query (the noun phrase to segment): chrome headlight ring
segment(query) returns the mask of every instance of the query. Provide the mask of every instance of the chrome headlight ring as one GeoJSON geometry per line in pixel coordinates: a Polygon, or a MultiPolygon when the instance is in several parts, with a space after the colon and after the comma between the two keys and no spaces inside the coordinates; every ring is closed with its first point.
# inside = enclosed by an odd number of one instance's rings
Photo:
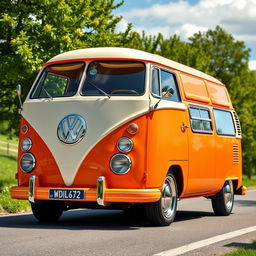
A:
{"type": "Polygon", "coordinates": [[[29,138],[27,137],[23,139],[21,143],[21,149],[25,152],[29,151],[31,149],[32,145],[32,140],[29,138]]]}
{"type": "Polygon", "coordinates": [[[23,154],[20,160],[20,168],[21,168],[23,172],[28,173],[29,173],[34,169],[36,161],[34,155],[30,153],[27,153],[23,154]]]}
{"type": "Polygon", "coordinates": [[[133,147],[133,145],[134,145],[132,140],[130,138],[126,137],[123,137],[119,139],[117,143],[117,146],[118,150],[124,153],[127,153],[131,151],[133,147]]]}
{"type": "Polygon", "coordinates": [[[128,173],[130,169],[132,164],[131,160],[127,155],[119,153],[120,154],[116,154],[111,158],[110,163],[110,167],[112,171],[116,174],[122,175],[128,173]]]}

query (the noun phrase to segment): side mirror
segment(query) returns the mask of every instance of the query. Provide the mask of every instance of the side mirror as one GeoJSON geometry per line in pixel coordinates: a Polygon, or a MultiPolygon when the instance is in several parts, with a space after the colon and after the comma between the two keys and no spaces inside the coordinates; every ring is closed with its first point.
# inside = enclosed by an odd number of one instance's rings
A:
{"type": "Polygon", "coordinates": [[[162,94],[162,98],[168,98],[172,97],[174,93],[174,89],[170,87],[171,88],[169,88],[162,94]]]}
{"type": "Polygon", "coordinates": [[[16,92],[18,96],[19,98],[21,94],[21,86],[19,83],[16,87],[16,92]]]}
{"type": "Polygon", "coordinates": [[[153,108],[154,109],[156,109],[158,105],[163,98],[168,98],[172,97],[174,93],[174,89],[170,87],[170,89],[169,87],[166,91],[162,91],[162,96],[159,100],[155,105],[153,108]]]}
{"type": "Polygon", "coordinates": [[[20,105],[19,113],[21,113],[23,107],[21,99],[20,95],[21,97],[21,86],[19,83],[16,87],[16,91],[20,104],[20,105]]]}

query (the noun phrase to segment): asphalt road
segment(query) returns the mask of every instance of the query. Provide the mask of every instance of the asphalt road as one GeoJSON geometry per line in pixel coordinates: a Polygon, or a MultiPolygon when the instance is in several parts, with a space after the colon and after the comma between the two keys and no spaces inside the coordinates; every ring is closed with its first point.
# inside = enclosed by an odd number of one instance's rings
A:
{"type": "MultiPolygon", "coordinates": [[[[82,255],[153,255],[161,252],[240,229],[250,227],[256,225],[256,190],[248,192],[247,196],[236,196],[236,198],[233,214],[227,217],[218,217],[213,214],[210,200],[202,198],[185,200],[179,201],[177,214],[175,222],[169,227],[153,227],[143,218],[138,219],[129,215],[123,211],[105,210],[78,210],[66,212],[63,214],[59,221],[53,224],[45,224],[39,223],[31,214],[0,216],[0,256],[20,255],[24,256],[37,255],[59,255],[63,256],[82,255]]],[[[186,253],[186,255],[217,255],[233,247],[247,245],[252,239],[256,240],[256,231],[251,233],[202,248],[197,250],[186,253]]]]}

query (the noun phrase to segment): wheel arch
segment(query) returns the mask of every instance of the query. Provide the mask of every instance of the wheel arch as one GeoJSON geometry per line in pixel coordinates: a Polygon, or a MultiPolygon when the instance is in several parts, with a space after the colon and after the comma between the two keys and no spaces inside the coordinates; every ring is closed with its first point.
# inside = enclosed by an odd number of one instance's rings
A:
{"type": "Polygon", "coordinates": [[[183,192],[184,188],[184,179],[182,169],[180,165],[171,165],[169,168],[168,173],[172,172],[175,177],[177,185],[178,193],[178,198],[180,197],[183,192]]]}

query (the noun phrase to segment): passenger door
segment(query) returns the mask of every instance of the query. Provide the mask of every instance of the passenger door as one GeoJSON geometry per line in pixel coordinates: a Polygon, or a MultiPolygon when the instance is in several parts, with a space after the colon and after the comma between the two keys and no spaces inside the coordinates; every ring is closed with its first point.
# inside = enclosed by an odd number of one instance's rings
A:
{"type": "MultiPolygon", "coordinates": [[[[156,67],[152,69],[150,106],[151,110],[148,125],[148,166],[149,174],[154,173],[154,177],[149,175],[148,180],[148,186],[159,184],[163,181],[170,165],[187,166],[188,154],[187,136],[186,125],[188,125],[187,114],[187,108],[185,104],[181,102],[181,99],[175,73],[165,69],[156,67]],[[169,90],[167,89],[172,88],[174,93],[163,98],[161,97],[169,90]]],[[[187,167],[184,167],[185,175],[186,176],[187,167]]]]}
{"type": "Polygon", "coordinates": [[[186,191],[186,196],[193,196],[193,195],[209,193],[210,191],[214,190],[215,186],[215,138],[213,130],[212,117],[209,108],[204,106],[198,105],[194,105],[188,104],[189,111],[190,125],[189,134],[189,164],[188,185],[186,191]]]}

